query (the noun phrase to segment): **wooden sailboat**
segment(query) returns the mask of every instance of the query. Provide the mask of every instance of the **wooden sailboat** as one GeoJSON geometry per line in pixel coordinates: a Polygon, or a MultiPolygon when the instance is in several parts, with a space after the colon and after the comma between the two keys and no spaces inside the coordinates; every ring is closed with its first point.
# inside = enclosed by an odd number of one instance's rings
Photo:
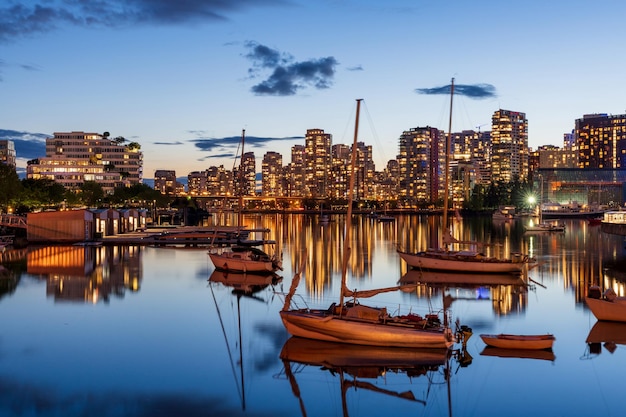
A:
{"type": "Polygon", "coordinates": [[[291,308],[291,301],[299,282],[301,270],[294,276],[289,293],[285,298],[285,302],[280,314],[283,323],[290,335],[318,340],[361,345],[395,347],[432,348],[449,348],[454,342],[453,334],[448,325],[447,318],[444,311],[443,324],[436,315],[427,315],[423,317],[415,315],[391,316],[385,308],[370,307],[358,303],[357,298],[370,297],[379,293],[400,290],[400,286],[368,291],[351,291],[346,287],[348,258],[350,253],[351,235],[350,221],[352,214],[352,206],[356,160],[359,113],[361,102],[360,98],[357,103],[355,128],[351,159],[350,183],[348,190],[348,203],[342,264],[342,278],[340,298],[338,304],[333,303],[328,309],[291,308]],[[352,301],[344,303],[344,297],[353,297],[352,301]]]}
{"type": "Polygon", "coordinates": [[[443,247],[429,249],[415,253],[398,250],[399,256],[411,267],[423,269],[447,271],[491,273],[518,273],[523,271],[532,260],[528,256],[520,254],[512,254],[511,259],[486,256],[475,250],[451,250],[450,246],[454,243],[460,244],[481,245],[477,242],[463,242],[453,238],[448,225],[448,211],[451,141],[452,119],[452,108],[454,92],[454,77],[451,82],[449,130],[446,141],[445,164],[444,200],[442,226],[443,233],[442,238],[443,247]]]}
{"type": "MultiPolygon", "coordinates": [[[[277,254],[269,254],[260,249],[252,247],[249,245],[240,244],[229,248],[213,248],[208,251],[208,255],[217,270],[244,273],[263,273],[268,274],[282,269],[282,262],[277,254]]],[[[242,130],[241,149],[241,155],[239,175],[240,185],[242,189],[238,190],[239,195],[238,212],[238,230],[241,231],[243,227],[243,168],[242,161],[244,153],[245,135],[245,130],[242,130]]]]}

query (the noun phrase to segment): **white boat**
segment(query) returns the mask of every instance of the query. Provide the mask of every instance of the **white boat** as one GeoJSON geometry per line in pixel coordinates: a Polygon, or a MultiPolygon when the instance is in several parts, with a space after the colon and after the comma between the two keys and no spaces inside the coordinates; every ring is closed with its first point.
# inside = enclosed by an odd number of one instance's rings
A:
{"type": "Polygon", "coordinates": [[[233,246],[229,248],[213,248],[208,251],[208,255],[217,270],[225,271],[246,273],[272,273],[279,269],[282,269],[282,263],[276,255],[271,255],[257,248],[246,246],[233,246]]]}
{"type": "Polygon", "coordinates": [[[556,337],[551,334],[527,335],[505,334],[498,334],[494,335],[486,334],[479,334],[484,343],[490,346],[498,348],[507,349],[541,350],[551,350],[556,337]]]}
{"type": "MultiPolygon", "coordinates": [[[[443,212],[442,229],[443,234],[442,239],[443,247],[431,249],[414,253],[398,249],[399,256],[411,267],[416,268],[446,271],[492,273],[522,272],[533,260],[527,256],[520,254],[511,254],[512,258],[503,258],[484,255],[476,250],[452,250],[450,246],[454,243],[475,246],[483,245],[478,242],[462,242],[452,237],[448,224],[449,177],[450,173],[450,152],[446,152],[445,165],[445,176],[443,212]]],[[[452,105],[454,93],[454,77],[451,83],[450,106],[450,121],[446,149],[451,149],[452,123],[452,105]]]]}
{"type": "Polygon", "coordinates": [[[415,314],[399,315],[390,315],[385,308],[379,308],[362,305],[357,302],[358,298],[370,297],[380,293],[401,290],[400,286],[367,291],[351,291],[346,287],[347,268],[352,240],[350,224],[352,215],[352,205],[355,176],[359,112],[361,102],[360,98],[357,103],[355,130],[351,159],[350,184],[348,191],[348,199],[345,234],[342,263],[342,279],[339,303],[333,303],[328,309],[292,308],[291,302],[299,282],[302,268],[295,275],[280,314],[283,323],[287,331],[293,336],[325,341],[359,345],[416,348],[448,348],[454,344],[454,338],[444,311],[443,321],[435,314],[422,317],[415,314]],[[344,303],[344,297],[353,297],[352,301],[344,303]]]}
{"type": "Polygon", "coordinates": [[[587,305],[595,317],[599,320],[605,321],[626,322],[626,297],[618,297],[612,289],[608,289],[601,295],[599,286],[591,286],[589,290],[586,300],[587,305]]]}

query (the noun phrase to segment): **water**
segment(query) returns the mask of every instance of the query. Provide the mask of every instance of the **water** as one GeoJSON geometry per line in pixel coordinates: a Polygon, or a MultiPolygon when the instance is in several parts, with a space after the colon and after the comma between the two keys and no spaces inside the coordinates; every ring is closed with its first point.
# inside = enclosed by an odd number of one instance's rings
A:
{"type": "MultiPolygon", "coordinates": [[[[242,284],[236,275],[225,278],[214,272],[205,248],[103,247],[54,246],[32,247],[20,252],[6,251],[0,290],[0,416],[13,416],[311,416],[501,416],[555,415],[572,416],[620,416],[626,356],[624,345],[589,346],[585,341],[596,321],[582,301],[589,284],[609,285],[624,295],[626,256],[623,237],[604,234],[582,220],[568,220],[566,234],[523,234],[522,221],[497,224],[481,217],[454,224],[459,238],[489,240],[501,244],[485,249],[492,253],[522,251],[538,258],[539,266],[529,272],[529,287],[498,286],[475,288],[448,288],[445,292],[454,298],[450,310],[453,318],[474,329],[464,354],[458,353],[448,361],[408,374],[394,369],[355,378],[355,369],[328,370],[335,362],[308,365],[280,360],[280,351],[289,338],[278,316],[283,298],[299,265],[306,264],[298,292],[311,307],[326,307],[338,298],[343,224],[341,217],[322,227],[313,216],[299,215],[246,217],[249,227],[269,227],[284,258],[282,278],[242,282],[257,292],[237,296],[232,289],[242,284]],[[478,333],[553,333],[556,338],[552,357],[530,358],[487,356],[478,333]],[[414,401],[382,392],[412,392],[414,401]],[[361,382],[377,386],[379,391],[368,390],[361,382]],[[341,379],[347,388],[342,398],[341,379]]],[[[432,245],[435,238],[427,232],[439,219],[420,216],[400,216],[395,225],[357,216],[352,223],[354,240],[348,287],[362,289],[394,285],[408,271],[395,252],[398,245],[415,251],[432,245]]],[[[392,311],[409,308],[420,314],[441,307],[441,288],[421,287],[417,291],[389,293],[376,298],[376,304],[392,311]]],[[[377,367],[399,357],[384,351],[373,353],[377,367]]],[[[346,348],[332,353],[345,359],[364,353],[346,348]]],[[[612,336],[626,339],[626,326],[617,326],[612,336]]]]}

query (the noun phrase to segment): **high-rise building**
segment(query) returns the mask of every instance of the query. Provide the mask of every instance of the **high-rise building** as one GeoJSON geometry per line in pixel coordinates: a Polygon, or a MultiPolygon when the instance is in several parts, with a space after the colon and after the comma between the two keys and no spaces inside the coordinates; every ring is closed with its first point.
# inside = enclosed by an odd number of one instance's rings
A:
{"type": "Polygon", "coordinates": [[[176,172],[173,170],[156,170],[154,176],[154,189],[159,191],[163,194],[168,195],[175,195],[176,191],[176,172]]]}
{"type": "Polygon", "coordinates": [[[16,169],[16,153],[13,140],[0,140],[0,162],[10,166],[16,169]]]}
{"type": "Polygon", "coordinates": [[[515,179],[522,180],[527,179],[529,166],[528,129],[528,124],[525,113],[514,111],[500,109],[495,111],[492,117],[491,142],[492,150],[491,158],[492,176],[492,181],[509,182],[515,179]]]}
{"type": "Polygon", "coordinates": [[[306,134],[305,141],[305,196],[325,198],[329,196],[329,183],[328,172],[331,166],[331,155],[332,135],[324,132],[322,129],[308,129],[306,134]]]}
{"type": "Polygon", "coordinates": [[[236,196],[254,196],[256,193],[256,162],[254,152],[246,152],[242,155],[240,166],[235,168],[234,173],[234,188],[236,196]]]}
{"type": "Polygon", "coordinates": [[[264,156],[262,162],[262,196],[283,196],[281,179],[282,173],[282,156],[279,152],[269,151],[264,156]]]}
{"type": "Polygon", "coordinates": [[[126,187],[136,184],[142,183],[143,169],[143,155],[137,142],[127,142],[122,136],[109,140],[109,134],[87,133],[80,131],[73,132],[55,132],[54,137],[46,139],[46,156],[27,162],[27,178],[37,179],[44,178],[52,179],[69,189],[77,190],[87,181],[98,182],[106,193],[112,193],[116,187],[126,187]]]}
{"type": "Polygon", "coordinates": [[[304,145],[294,145],[291,149],[291,163],[284,167],[283,188],[286,196],[292,197],[296,196],[299,197],[305,195],[305,158],[306,150],[304,145]]]}
{"type": "Polygon", "coordinates": [[[578,168],[584,168],[613,169],[626,168],[626,115],[588,114],[575,121],[575,139],[578,150],[578,168]]]}
{"type": "Polygon", "coordinates": [[[445,146],[445,137],[441,131],[432,127],[417,127],[403,132],[399,139],[399,153],[397,157],[399,168],[399,196],[405,199],[408,203],[427,202],[434,202],[439,199],[440,189],[440,174],[444,173],[441,164],[441,155],[445,146]]]}

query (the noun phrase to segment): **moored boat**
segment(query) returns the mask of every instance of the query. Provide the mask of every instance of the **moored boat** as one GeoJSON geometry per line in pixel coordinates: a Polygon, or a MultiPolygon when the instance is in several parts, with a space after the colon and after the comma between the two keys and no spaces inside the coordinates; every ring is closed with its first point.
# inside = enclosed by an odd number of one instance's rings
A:
{"type": "Polygon", "coordinates": [[[599,320],[607,321],[626,322],[626,297],[618,297],[612,289],[607,289],[602,295],[598,286],[593,286],[589,288],[588,294],[585,300],[589,308],[595,317],[599,320]]]}
{"type": "Polygon", "coordinates": [[[505,349],[517,349],[538,350],[551,349],[556,338],[551,334],[527,335],[505,334],[479,334],[484,343],[493,347],[505,349]]]}
{"type": "Polygon", "coordinates": [[[233,246],[228,249],[224,248],[209,250],[208,255],[216,269],[223,271],[239,272],[246,273],[272,273],[279,269],[283,270],[281,262],[276,255],[270,255],[259,249],[247,246],[233,246]]]}

